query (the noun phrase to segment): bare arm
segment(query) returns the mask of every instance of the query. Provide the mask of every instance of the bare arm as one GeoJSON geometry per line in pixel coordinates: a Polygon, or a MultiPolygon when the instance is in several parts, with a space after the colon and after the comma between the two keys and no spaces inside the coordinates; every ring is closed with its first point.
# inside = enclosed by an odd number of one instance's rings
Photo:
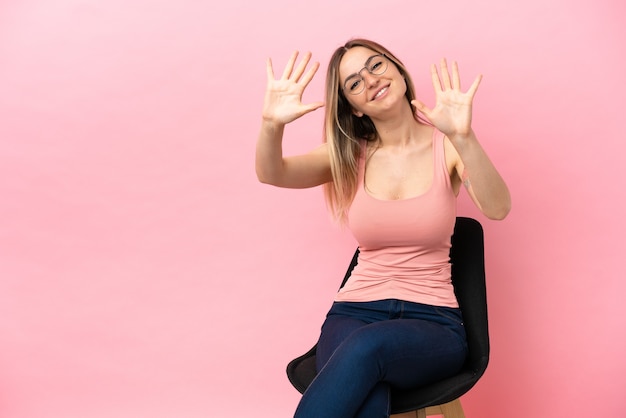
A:
{"type": "Polygon", "coordinates": [[[302,94],[319,67],[317,62],[305,73],[306,68],[312,55],[308,52],[299,64],[294,68],[298,53],[294,51],[280,79],[275,79],[271,60],[267,60],[267,74],[268,78],[263,110],[263,120],[261,126],[256,148],[256,169],[257,177],[261,182],[281,187],[296,188],[303,188],[316,186],[332,180],[328,151],[325,145],[303,155],[288,157],[283,157],[282,143],[285,125],[302,116],[323,106],[322,102],[316,102],[309,104],[302,104],[302,94]]]}
{"type": "Polygon", "coordinates": [[[258,179],[263,183],[271,184],[279,187],[294,188],[304,188],[317,186],[332,181],[329,156],[326,143],[306,154],[288,157],[282,157],[282,141],[284,125],[264,121],[261,126],[256,152],[256,170],[258,179]]]}
{"type": "Polygon", "coordinates": [[[508,187],[482,147],[473,132],[466,138],[455,138],[458,145],[454,145],[453,151],[457,151],[457,157],[456,170],[458,175],[476,206],[490,219],[504,219],[510,211],[511,205],[511,199],[508,187]]]}
{"type": "Polygon", "coordinates": [[[453,64],[452,78],[448,70],[446,60],[441,61],[441,78],[435,65],[432,66],[431,74],[436,96],[436,103],[434,108],[430,109],[418,100],[413,100],[413,105],[420,111],[441,131],[447,136],[458,155],[456,166],[457,171],[475,204],[489,219],[504,219],[511,209],[511,199],[508,187],[478,141],[477,137],[471,127],[472,103],[482,77],[478,76],[465,94],[460,89],[460,78],[457,63],[453,64]]]}

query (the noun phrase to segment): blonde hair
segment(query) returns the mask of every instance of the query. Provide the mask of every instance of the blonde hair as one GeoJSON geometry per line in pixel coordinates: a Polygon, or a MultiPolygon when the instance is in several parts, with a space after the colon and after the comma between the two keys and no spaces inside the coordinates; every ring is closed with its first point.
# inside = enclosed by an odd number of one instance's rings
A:
{"type": "Polygon", "coordinates": [[[397,68],[406,81],[407,89],[405,96],[409,102],[416,98],[413,82],[405,66],[390,51],[374,41],[363,39],[352,39],[335,51],[331,57],[328,67],[326,79],[326,100],[324,130],[325,141],[328,145],[333,181],[324,185],[324,193],[327,205],[333,217],[342,224],[346,224],[348,212],[357,190],[358,184],[358,166],[361,155],[360,140],[377,141],[378,135],[375,126],[371,119],[366,115],[359,117],[354,115],[352,107],[345,96],[340,82],[339,71],[340,62],[347,51],[354,47],[365,47],[377,53],[385,55],[397,68]]]}

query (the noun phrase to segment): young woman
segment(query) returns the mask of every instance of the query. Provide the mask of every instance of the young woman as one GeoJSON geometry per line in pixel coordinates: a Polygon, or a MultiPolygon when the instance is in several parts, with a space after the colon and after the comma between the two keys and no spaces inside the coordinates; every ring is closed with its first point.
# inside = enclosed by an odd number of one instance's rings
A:
{"type": "Polygon", "coordinates": [[[323,106],[322,102],[302,103],[303,92],[319,68],[318,62],[308,66],[312,55],[308,54],[297,64],[298,52],[292,55],[279,79],[275,78],[271,59],[267,63],[267,87],[263,110],[263,119],[257,145],[256,168],[259,181],[281,187],[302,188],[323,185],[328,205],[336,219],[348,226],[360,245],[359,261],[346,285],[339,291],[323,325],[317,349],[318,375],[304,394],[294,416],[301,418],[389,417],[389,386],[408,388],[438,380],[456,373],[464,363],[467,349],[461,313],[452,288],[449,258],[450,241],[456,218],[456,197],[463,184],[479,209],[490,219],[503,219],[510,211],[510,196],[507,186],[477,140],[471,126],[472,102],[481,80],[478,76],[466,93],[461,90],[458,66],[454,63],[450,72],[446,60],[441,60],[440,71],[432,65],[432,79],[437,102],[431,110],[416,98],[413,83],[404,65],[387,49],[374,41],[354,39],[337,49],[330,60],[326,83],[325,142],[307,154],[285,157],[282,152],[282,138],[285,125],[323,106]]]}

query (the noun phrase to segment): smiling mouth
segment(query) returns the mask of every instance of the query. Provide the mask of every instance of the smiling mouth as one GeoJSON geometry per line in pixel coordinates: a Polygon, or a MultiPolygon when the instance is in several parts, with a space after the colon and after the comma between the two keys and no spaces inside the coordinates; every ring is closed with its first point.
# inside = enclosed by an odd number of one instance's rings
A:
{"type": "Polygon", "coordinates": [[[389,87],[387,86],[385,87],[384,87],[380,90],[373,96],[372,100],[374,100],[381,96],[382,95],[387,91],[389,87]]]}

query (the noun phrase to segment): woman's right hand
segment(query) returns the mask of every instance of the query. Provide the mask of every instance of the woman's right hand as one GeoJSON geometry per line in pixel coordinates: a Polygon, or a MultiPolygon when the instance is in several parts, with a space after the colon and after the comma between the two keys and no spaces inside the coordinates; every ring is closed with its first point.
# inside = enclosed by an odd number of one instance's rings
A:
{"type": "Polygon", "coordinates": [[[306,53],[298,65],[294,68],[299,53],[296,50],[291,56],[286,66],[280,79],[275,78],[274,72],[271,59],[267,59],[267,85],[263,109],[263,120],[269,122],[284,125],[302,116],[323,106],[324,102],[315,102],[308,104],[302,103],[302,96],[305,89],[308,85],[319,68],[319,63],[315,63],[305,72],[311,58],[311,53],[306,53]]]}

